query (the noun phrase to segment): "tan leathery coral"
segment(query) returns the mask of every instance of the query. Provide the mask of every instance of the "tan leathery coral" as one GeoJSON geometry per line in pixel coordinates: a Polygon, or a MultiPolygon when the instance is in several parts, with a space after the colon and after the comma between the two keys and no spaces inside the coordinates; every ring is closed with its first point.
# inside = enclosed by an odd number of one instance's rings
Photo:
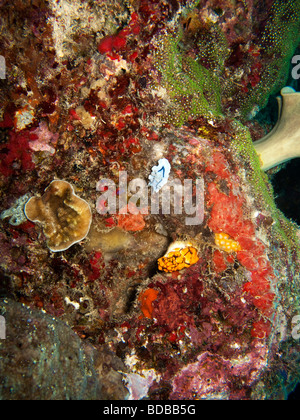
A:
{"type": "Polygon", "coordinates": [[[300,92],[295,92],[291,87],[286,87],[281,90],[281,96],[277,97],[278,105],[278,119],[277,123],[271,132],[267,135],[254,143],[254,147],[260,158],[262,167],[263,170],[267,170],[279,164],[296,157],[300,157],[300,127],[299,123],[300,109],[300,92]]]}
{"type": "Polygon", "coordinates": [[[47,244],[50,250],[54,252],[63,251],[84,239],[87,235],[89,231],[92,219],[91,209],[88,203],[76,195],[71,184],[62,180],[55,180],[47,187],[42,197],[32,197],[26,204],[24,210],[26,217],[31,221],[43,224],[43,231],[47,239],[47,244]]]}

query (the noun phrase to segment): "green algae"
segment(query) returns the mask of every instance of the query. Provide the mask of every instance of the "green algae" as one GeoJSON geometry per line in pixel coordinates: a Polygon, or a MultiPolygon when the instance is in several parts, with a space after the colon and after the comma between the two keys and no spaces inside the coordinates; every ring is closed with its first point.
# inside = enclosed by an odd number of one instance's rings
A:
{"type": "Polygon", "coordinates": [[[203,66],[184,52],[180,46],[184,34],[181,29],[178,34],[166,33],[158,37],[156,42],[159,47],[156,52],[154,59],[155,68],[161,73],[161,86],[167,90],[171,103],[166,116],[166,120],[176,126],[181,126],[190,116],[194,117],[198,115],[209,116],[217,116],[222,113],[221,102],[221,87],[219,79],[216,74],[203,66]]]}

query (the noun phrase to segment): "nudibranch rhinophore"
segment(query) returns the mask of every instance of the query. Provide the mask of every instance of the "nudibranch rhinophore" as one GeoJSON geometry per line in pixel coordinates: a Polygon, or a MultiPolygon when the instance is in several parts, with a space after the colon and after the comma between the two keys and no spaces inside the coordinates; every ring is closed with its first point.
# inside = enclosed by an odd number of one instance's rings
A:
{"type": "Polygon", "coordinates": [[[197,250],[191,243],[183,242],[175,242],[171,244],[167,252],[163,257],[158,260],[158,267],[160,271],[170,272],[179,271],[185,268],[187,268],[193,265],[199,261],[197,250]]]}
{"type": "Polygon", "coordinates": [[[254,143],[254,147],[261,161],[261,168],[265,171],[277,165],[293,158],[300,157],[300,121],[299,117],[300,113],[300,92],[296,92],[292,87],[284,87],[281,91],[281,96],[277,97],[278,107],[278,119],[277,123],[271,132],[267,135],[254,143]]]}

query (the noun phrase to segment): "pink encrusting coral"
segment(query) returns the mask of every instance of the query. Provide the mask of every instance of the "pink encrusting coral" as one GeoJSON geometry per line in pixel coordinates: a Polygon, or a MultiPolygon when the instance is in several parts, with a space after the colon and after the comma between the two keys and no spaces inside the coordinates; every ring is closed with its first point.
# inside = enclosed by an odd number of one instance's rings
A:
{"type": "Polygon", "coordinates": [[[138,231],[143,230],[146,224],[143,216],[134,204],[130,203],[125,208],[121,209],[120,214],[119,213],[117,217],[118,223],[118,227],[119,227],[127,231],[138,231]]]}
{"type": "MultiPolygon", "coordinates": [[[[216,233],[223,232],[229,235],[239,243],[239,248],[236,252],[236,258],[249,273],[251,277],[251,282],[245,283],[244,288],[246,299],[249,295],[254,305],[259,309],[262,317],[270,318],[274,311],[274,305],[275,294],[271,292],[271,282],[274,278],[274,274],[266,253],[266,247],[261,240],[256,237],[256,230],[255,225],[251,218],[247,217],[247,207],[246,200],[243,196],[238,184],[234,185],[237,180],[232,173],[231,177],[225,168],[224,157],[220,158],[220,167],[215,163],[213,167],[209,166],[210,172],[213,168],[215,174],[222,179],[231,179],[227,184],[233,189],[227,194],[220,192],[215,182],[208,185],[208,204],[211,208],[210,218],[208,222],[209,228],[216,233]]],[[[253,336],[257,336],[261,338],[265,333],[266,337],[270,331],[270,322],[261,320],[258,321],[261,328],[259,332],[257,323],[255,323],[255,327],[252,332],[253,336]]],[[[217,269],[220,273],[222,268],[226,269],[226,264],[219,253],[214,255],[214,260],[217,265],[217,269]]]]}
{"type": "Polygon", "coordinates": [[[244,358],[236,359],[233,363],[226,359],[206,351],[198,357],[196,362],[190,363],[185,367],[174,377],[173,384],[173,392],[170,398],[175,399],[191,400],[196,397],[200,399],[235,399],[235,400],[248,398],[246,389],[235,390],[233,393],[229,383],[234,381],[235,377],[242,376],[252,379],[248,383],[249,387],[258,379],[260,370],[262,366],[266,366],[266,358],[267,352],[265,347],[261,346],[248,354],[248,358],[244,358]]]}
{"type": "Polygon", "coordinates": [[[43,151],[51,154],[52,156],[55,152],[55,148],[52,146],[55,146],[57,142],[58,137],[58,133],[54,134],[50,132],[45,121],[42,121],[37,129],[33,130],[31,136],[32,140],[29,142],[29,146],[31,150],[36,151],[43,151]]]}

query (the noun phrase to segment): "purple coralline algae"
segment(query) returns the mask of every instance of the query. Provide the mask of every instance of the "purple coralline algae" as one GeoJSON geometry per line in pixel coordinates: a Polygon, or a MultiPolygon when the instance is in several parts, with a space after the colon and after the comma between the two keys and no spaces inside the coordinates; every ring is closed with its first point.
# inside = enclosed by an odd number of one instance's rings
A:
{"type": "MultiPolygon", "coordinates": [[[[6,339],[0,339],[0,399],[148,399],[152,400],[195,399],[285,399],[299,380],[300,346],[297,321],[300,313],[299,285],[300,260],[299,227],[276,207],[272,187],[259,144],[267,140],[275,118],[262,118],[261,110],[270,115],[268,101],[288,84],[290,61],[299,45],[300,2],[293,0],[241,1],[221,0],[112,0],[83,1],[5,0],[0,2],[0,54],[5,58],[5,78],[1,78],[0,139],[0,315],[6,322],[6,339]],[[58,185],[64,193],[52,190],[58,185]]],[[[285,102],[279,120],[276,142],[283,145],[292,125],[297,138],[299,123],[286,104],[287,100],[295,103],[298,95],[284,89],[279,103],[285,102]]],[[[276,155],[274,166],[282,161],[281,152],[268,143],[270,153],[276,155]]],[[[296,147],[289,157],[299,155],[296,147]]]]}

